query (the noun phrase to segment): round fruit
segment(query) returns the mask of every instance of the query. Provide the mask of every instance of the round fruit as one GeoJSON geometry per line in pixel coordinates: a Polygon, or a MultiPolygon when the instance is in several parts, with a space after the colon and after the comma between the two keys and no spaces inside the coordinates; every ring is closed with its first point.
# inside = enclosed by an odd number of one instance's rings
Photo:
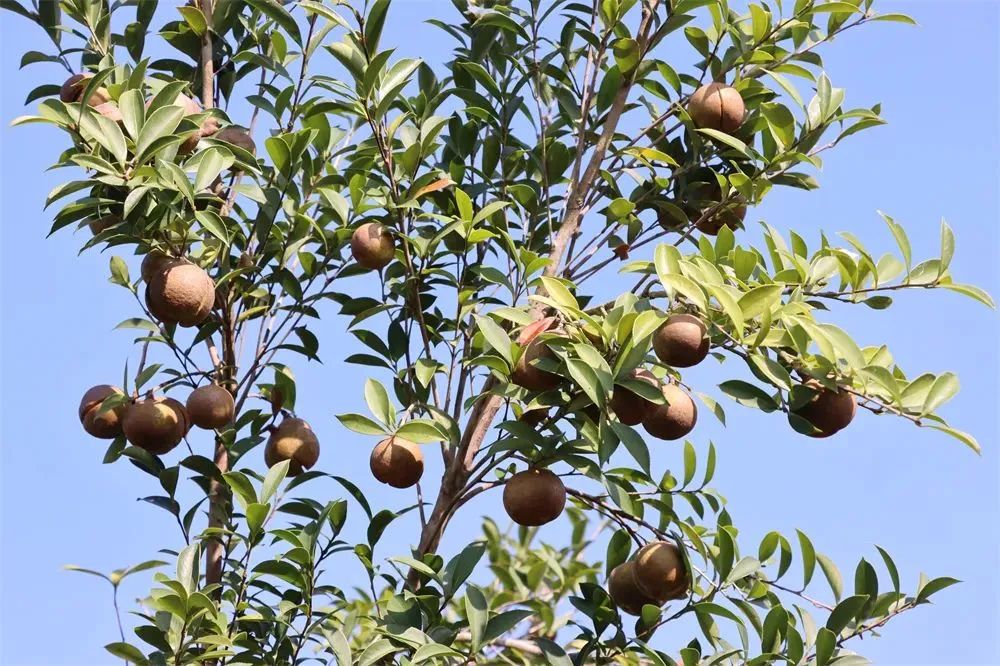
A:
{"type": "Polygon", "coordinates": [[[235,406],[233,397],[226,389],[214,384],[209,384],[195,389],[189,396],[186,403],[186,408],[192,424],[204,429],[215,429],[222,428],[231,423],[235,413],[235,406]]]}
{"type": "Polygon", "coordinates": [[[742,125],[745,113],[745,107],[742,97],[736,89],[722,83],[714,82],[700,87],[693,93],[688,103],[688,112],[695,124],[702,128],[712,129],[732,134],[742,125]]]}
{"type": "MultiPolygon", "coordinates": [[[[185,155],[194,151],[198,144],[200,138],[213,135],[218,131],[218,120],[213,116],[207,116],[201,123],[197,132],[192,132],[181,144],[178,149],[179,155],[185,155]]],[[[180,92],[171,105],[177,106],[183,109],[185,116],[195,115],[203,112],[201,104],[196,100],[180,92]]]]}
{"type": "Polygon", "coordinates": [[[695,366],[706,358],[709,351],[710,341],[707,335],[707,328],[701,319],[689,314],[681,313],[671,315],[654,333],[652,343],[655,354],[664,363],[673,367],[685,368],[695,366]]]}
{"type": "Polygon", "coordinates": [[[545,342],[539,339],[539,336],[546,328],[532,328],[520,337],[518,341],[524,348],[510,376],[511,382],[526,389],[533,391],[543,391],[553,389],[561,383],[562,378],[558,375],[539,368],[535,364],[539,359],[546,358],[554,359],[555,355],[545,342]]]}
{"type": "Polygon", "coordinates": [[[540,526],[555,520],[562,512],[566,502],[566,489],[561,479],[548,469],[531,468],[513,475],[505,484],[503,494],[503,505],[510,518],[516,523],[523,526],[540,526]]]}
{"type": "Polygon", "coordinates": [[[252,154],[256,154],[256,148],[255,143],[247,130],[237,126],[229,126],[219,131],[214,138],[221,141],[231,144],[252,154]]]}
{"type": "Polygon", "coordinates": [[[661,388],[667,403],[655,405],[648,412],[642,423],[645,430],[651,435],[658,438],[668,440],[674,440],[684,437],[693,430],[697,420],[697,410],[694,402],[684,390],[671,383],[664,383],[661,388]]]}
{"type": "MultiPolygon", "coordinates": [[[[631,390],[623,386],[616,385],[609,405],[621,422],[628,425],[637,425],[642,422],[646,415],[655,405],[631,390]]],[[[645,369],[637,368],[630,373],[629,378],[635,380],[644,382],[659,388],[659,381],[652,373],[645,369]]]]}
{"type": "Polygon", "coordinates": [[[181,262],[176,258],[168,255],[159,250],[153,249],[145,255],[141,264],[140,269],[141,277],[144,282],[149,283],[154,275],[164,270],[171,265],[181,262]]]}
{"type": "Polygon", "coordinates": [[[518,419],[521,422],[533,427],[541,425],[549,416],[549,408],[545,407],[540,407],[524,411],[523,411],[518,419]]]}
{"type": "MultiPolygon", "coordinates": [[[[88,73],[84,73],[71,75],[62,85],[60,89],[60,100],[65,103],[78,102],[80,101],[89,80],[93,75],[88,73]]],[[[90,107],[97,107],[112,100],[110,95],[104,87],[99,87],[91,93],[91,95],[87,102],[90,107]]]]}
{"type": "Polygon", "coordinates": [[[609,594],[617,607],[630,615],[639,616],[644,604],[662,605],[645,594],[638,588],[635,577],[635,561],[628,561],[615,567],[609,575],[607,585],[609,594]]]}
{"type": "Polygon", "coordinates": [[[356,262],[363,267],[372,270],[380,270],[394,259],[395,243],[389,231],[385,225],[375,222],[370,222],[361,225],[353,232],[350,243],[352,254],[356,262]]]}
{"type": "Polygon", "coordinates": [[[689,583],[686,567],[680,550],[672,543],[661,541],[647,544],[634,556],[634,578],[639,591],[660,605],[672,599],[683,598],[687,594],[689,583]]]}
{"type": "Polygon", "coordinates": [[[123,122],[123,116],[118,106],[112,102],[105,102],[94,106],[94,109],[99,113],[113,122],[123,122]]]}
{"type": "Polygon", "coordinates": [[[210,314],[215,298],[215,285],[208,273],[196,265],[188,263],[175,263],[155,274],[147,285],[147,301],[153,316],[164,322],[176,322],[183,326],[193,326],[202,323],[210,314]]]}
{"type": "Polygon", "coordinates": [[[115,214],[111,214],[102,217],[93,219],[88,222],[88,226],[92,234],[96,235],[121,223],[123,218],[115,214]]]}
{"type": "Polygon", "coordinates": [[[314,466],[318,460],[320,451],[318,439],[308,423],[302,419],[296,418],[286,418],[278,427],[274,429],[265,447],[264,454],[266,464],[271,467],[280,462],[286,460],[290,461],[287,476],[293,477],[314,466]]]}
{"type": "Polygon", "coordinates": [[[809,422],[816,430],[808,435],[818,438],[823,438],[831,436],[851,423],[856,413],[856,403],[853,395],[845,390],[833,390],[825,388],[818,382],[814,380],[809,380],[804,384],[816,391],[816,395],[805,405],[793,411],[793,413],[809,422]]]}
{"type": "Polygon", "coordinates": [[[745,204],[730,203],[709,217],[702,220],[700,214],[695,228],[709,235],[717,235],[722,228],[726,226],[733,230],[741,228],[747,212],[747,208],[745,204]]]}
{"type": "Polygon", "coordinates": [[[377,480],[396,488],[407,488],[416,484],[421,478],[424,468],[424,461],[422,452],[418,444],[400,437],[391,436],[381,441],[373,450],[370,459],[370,468],[373,475],[377,480]]]}
{"type": "Polygon", "coordinates": [[[168,452],[178,445],[188,430],[189,420],[182,404],[171,398],[155,398],[136,403],[128,408],[123,419],[123,432],[130,443],[153,454],[162,455],[168,452]]]}
{"type": "Polygon", "coordinates": [[[92,436],[101,439],[114,439],[122,434],[122,419],[127,407],[125,402],[116,406],[102,411],[100,407],[104,400],[113,395],[125,395],[120,388],[109,385],[97,385],[86,391],[79,405],[78,414],[85,431],[92,436]]]}

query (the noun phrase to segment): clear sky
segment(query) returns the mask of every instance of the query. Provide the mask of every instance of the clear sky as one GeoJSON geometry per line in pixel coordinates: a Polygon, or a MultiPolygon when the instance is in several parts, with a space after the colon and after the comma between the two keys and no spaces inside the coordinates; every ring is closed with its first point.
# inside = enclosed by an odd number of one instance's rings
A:
{"type": "MultiPolygon", "coordinates": [[[[68,562],[105,571],[155,557],[157,548],[179,545],[171,516],[136,499],[159,491],[152,479],[126,464],[100,465],[104,444],[85,437],[75,416],[79,396],[91,384],[119,382],[126,354],[136,358],[129,333],[111,329],[134,311],[125,291],[107,283],[108,257],[93,252],[76,257],[82,238],[65,231],[46,241],[52,212],[41,211],[46,194],[65,174],[45,171],[64,147],[62,134],[44,127],[7,128],[29,90],[43,81],[62,82],[64,71],[43,64],[17,71],[22,52],[43,47],[42,33],[4,12],[0,53],[2,273],[2,388],[0,588],[0,665],[113,664],[101,646],[118,639],[107,586],[96,579],[60,570],[68,562]]],[[[966,581],[938,595],[936,603],[893,620],[884,638],[853,646],[880,664],[1000,664],[998,500],[998,321],[995,313],[954,293],[901,293],[892,309],[880,313],[860,306],[836,311],[835,318],[863,344],[889,342],[898,361],[911,372],[955,370],[962,379],[962,393],[942,411],[955,426],[977,434],[985,452],[978,458],[956,441],[897,420],[861,413],[852,428],[829,440],[813,441],[793,433],[782,419],[726,404],[730,424],[724,429],[705,414],[693,438],[701,451],[712,438],[721,456],[715,484],[725,496],[749,554],[767,531],[804,529],[850,580],[858,557],[878,558],[874,543],[893,553],[910,590],[920,570],[966,581]]],[[[866,106],[880,100],[890,125],[853,137],[828,156],[818,193],[779,189],[749,215],[783,229],[794,227],[816,245],[818,230],[854,232],[878,255],[894,248],[877,208],[906,224],[917,257],[937,256],[939,220],[945,216],[957,234],[956,280],[979,284],[998,296],[998,105],[1000,5],[990,1],[877,2],[883,11],[906,11],[918,18],[920,28],[881,24],[850,32],[824,52],[834,85],[846,88],[851,106],[866,106]]],[[[315,328],[326,365],[297,363],[299,408],[321,436],[321,469],[358,479],[374,505],[404,507],[413,497],[371,481],[366,463],[373,441],[342,429],[333,414],[361,410],[364,369],[339,362],[357,347],[331,309],[315,328]]],[[[403,55],[441,62],[452,44],[420,19],[453,15],[452,6],[442,0],[396,0],[383,38],[403,55]]],[[[453,553],[477,534],[480,514],[502,517],[498,496],[486,496],[466,506],[445,537],[443,552],[453,553]]],[[[148,574],[124,582],[121,597],[126,608],[150,587],[148,574]]],[[[679,446],[652,446],[656,470],[680,463],[679,446]]],[[[414,526],[393,530],[383,554],[404,553],[414,526]]],[[[701,368],[690,377],[710,394],[725,372],[701,368]]],[[[339,493],[335,485],[314,488],[328,498],[339,493]]],[[[431,464],[424,478],[437,479],[440,466],[431,464]]],[[[340,585],[361,572],[349,569],[340,585]]],[[[556,542],[558,528],[543,536],[556,542]]]]}

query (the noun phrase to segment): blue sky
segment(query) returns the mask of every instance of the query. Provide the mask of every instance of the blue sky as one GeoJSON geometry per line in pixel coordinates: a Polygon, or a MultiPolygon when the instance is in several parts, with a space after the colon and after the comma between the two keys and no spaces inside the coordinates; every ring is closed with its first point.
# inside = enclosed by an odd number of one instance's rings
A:
{"type": "MultiPolygon", "coordinates": [[[[76,418],[77,401],[87,386],[118,381],[126,354],[135,355],[128,332],[110,330],[134,311],[126,291],[106,283],[108,257],[93,252],[76,257],[81,238],[65,231],[45,240],[52,214],[41,210],[46,195],[64,174],[45,171],[64,147],[62,134],[38,126],[10,129],[27,92],[43,80],[62,82],[64,71],[40,64],[18,72],[20,54],[45,42],[41,33],[5,13],[2,18],[0,119],[2,279],[2,423],[0,509],[0,665],[113,663],[100,646],[118,638],[108,588],[99,580],[60,570],[68,562],[105,571],[152,558],[160,547],[177,545],[176,527],[167,513],[135,500],[158,491],[151,479],[126,464],[100,465],[104,445],[83,435],[76,418]]],[[[911,590],[921,570],[966,581],[940,595],[935,603],[891,622],[884,638],[853,646],[880,664],[1000,664],[997,636],[1000,556],[997,435],[997,314],[953,293],[902,293],[891,310],[839,309],[831,316],[864,344],[888,342],[899,362],[911,372],[956,370],[962,379],[962,393],[942,411],[957,427],[976,433],[985,451],[979,458],[957,442],[898,420],[863,413],[849,430],[832,439],[813,441],[793,433],[781,419],[727,404],[727,429],[705,417],[693,435],[700,452],[713,439],[720,457],[715,485],[725,496],[749,554],[767,531],[803,529],[850,576],[859,557],[878,558],[874,543],[892,552],[911,590]]],[[[957,234],[955,277],[1000,293],[998,282],[998,80],[1000,9],[995,3],[940,1],[878,3],[883,11],[908,11],[922,24],[918,29],[884,23],[848,33],[823,53],[833,84],[847,89],[849,103],[862,107],[880,100],[889,125],[854,137],[828,155],[818,193],[779,189],[749,215],[782,229],[796,228],[815,246],[819,230],[854,232],[878,255],[895,247],[876,210],[882,209],[906,225],[917,257],[937,256],[939,220],[945,216],[957,234]]],[[[404,507],[413,497],[370,481],[366,462],[374,440],[345,431],[333,414],[361,410],[365,369],[340,363],[357,345],[331,310],[315,330],[326,365],[297,364],[299,411],[311,421],[323,444],[322,469],[358,479],[374,505],[404,507]]],[[[451,44],[420,19],[452,15],[450,2],[396,0],[383,39],[405,55],[440,62],[451,44]]],[[[447,534],[441,550],[450,555],[477,534],[480,514],[502,517],[498,496],[484,496],[466,506],[447,534]]],[[[653,447],[655,469],[679,465],[680,447],[662,442],[653,447]]],[[[712,384],[730,375],[710,366],[689,374],[699,389],[718,395],[712,384]]],[[[142,573],[121,586],[124,607],[148,589],[149,576],[142,573]]],[[[405,551],[411,529],[392,530],[384,553],[405,551]]],[[[339,493],[333,483],[315,487],[326,498],[339,493]]],[[[425,479],[437,478],[440,465],[431,462],[425,479]]],[[[554,528],[542,536],[556,542],[561,530],[554,528]]]]}

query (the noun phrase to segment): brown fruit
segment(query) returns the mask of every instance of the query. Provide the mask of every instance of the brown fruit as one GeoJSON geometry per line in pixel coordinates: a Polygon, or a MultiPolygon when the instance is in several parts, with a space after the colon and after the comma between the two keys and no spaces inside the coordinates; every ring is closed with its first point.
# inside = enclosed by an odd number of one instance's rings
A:
{"type": "Polygon", "coordinates": [[[185,327],[198,325],[204,321],[210,313],[215,299],[215,285],[208,273],[196,265],[188,263],[175,263],[155,274],[147,284],[147,302],[152,313],[159,320],[165,322],[176,322],[185,327]]]}
{"type": "Polygon", "coordinates": [[[503,505],[508,515],[515,523],[525,526],[540,526],[555,520],[562,512],[566,502],[566,490],[562,480],[548,469],[531,468],[513,475],[505,484],[503,494],[503,505]]]}
{"type": "Polygon", "coordinates": [[[695,366],[707,357],[710,346],[710,341],[707,335],[707,327],[699,317],[684,313],[672,314],[654,333],[652,343],[655,354],[662,362],[672,367],[685,368],[695,366]]]}
{"type": "Polygon", "coordinates": [[[722,228],[726,226],[733,230],[741,228],[747,212],[747,208],[745,204],[730,203],[709,217],[702,220],[700,214],[696,226],[697,229],[709,235],[717,235],[722,228]]]}
{"type": "MultiPolygon", "coordinates": [[[[87,82],[93,75],[88,73],[84,73],[71,75],[62,85],[60,89],[60,100],[66,103],[79,102],[88,83],[87,82]]],[[[111,101],[110,95],[106,89],[102,87],[98,87],[91,95],[87,104],[93,108],[111,101]]]]}
{"type": "Polygon", "coordinates": [[[635,561],[628,561],[615,567],[609,575],[607,585],[609,594],[617,607],[630,615],[639,616],[644,604],[662,605],[642,592],[638,587],[635,577],[635,561]]]}
{"type": "Polygon", "coordinates": [[[808,434],[813,437],[822,438],[831,436],[851,423],[856,413],[856,402],[853,395],[845,390],[831,390],[824,387],[818,382],[814,380],[809,380],[804,384],[818,392],[808,403],[792,412],[810,423],[816,430],[808,434]]]}
{"type": "Polygon", "coordinates": [[[164,270],[175,263],[179,263],[182,261],[166,254],[159,250],[153,249],[145,255],[141,263],[140,272],[143,281],[149,283],[154,275],[164,270]]]}
{"type": "Polygon", "coordinates": [[[221,130],[215,135],[215,139],[231,144],[253,154],[257,153],[255,143],[246,129],[236,126],[230,126],[221,130]]]}
{"type": "MultiPolygon", "coordinates": [[[[642,422],[646,415],[655,405],[631,390],[623,386],[616,385],[609,405],[621,422],[628,425],[637,425],[642,422]]],[[[659,382],[655,376],[647,370],[640,368],[635,368],[627,378],[648,383],[653,386],[659,387],[659,382]]]]}
{"type": "Polygon", "coordinates": [[[235,412],[235,406],[233,397],[226,389],[214,384],[209,384],[195,389],[189,396],[186,403],[187,412],[193,425],[206,429],[215,429],[222,428],[231,423],[235,412]]]}
{"type": "Polygon", "coordinates": [[[421,478],[424,468],[424,459],[419,445],[411,441],[395,436],[391,436],[379,442],[373,450],[370,457],[370,468],[373,475],[377,480],[396,488],[408,488],[416,484],[421,478]]]}
{"type": "Polygon", "coordinates": [[[693,93],[688,102],[688,112],[695,124],[702,128],[707,128],[732,134],[742,125],[745,113],[745,107],[742,97],[736,89],[722,83],[714,82],[700,87],[693,93]]]}
{"type": "Polygon", "coordinates": [[[350,243],[352,254],[356,262],[363,267],[372,270],[380,270],[394,259],[395,243],[389,231],[385,225],[375,222],[370,222],[361,225],[353,232],[350,243]]]}
{"type": "Polygon", "coordinates": [[[266,464],[271,467],[280,462],[286,460],[290,461],[287,476],[293,477],[314,466],[318,460],[320,451],[318,439],[308,423],[302,419],[289,417],[285,419],[272,433],[265,447],[264,454],[266,464]]]}
{"type": "Polygon", "coordinates": [[[120,388],[109,385],[98,385],[87,390],[81,400],[78,410],[78,414],[85,431],[92,436],[101,439],[114,439],[122,434],[122,421],[127,405],[123,403],[112,408],[102,411],[100,407],[104,400],[113,395],[125,395],[120,388]]]}
{"type": "Polygon", "coordinates": [[[639,591],[660,605],[672,599],[680,599],[687,595],[689,580],[683,556],[677,546],[669,542],[661,541],[647,544],[638,551],[633,559],[634,565],[634,578],[639,591]]]}
{"type": "MultiPolygon", "coordinates": [[[[218,120],[212,116],[207,116],[201,123],[199,130],[188,135],[178,148],[178,154],[185,155],[194,151],[198,144],[199,140],[203,137],[212,135],[218,131],[218,120]]],[[[172,104],[183,109],[185,116],[195,115],[203,112],[201,104],[196,100],[182,93],[179,93],[172,104]]]]}
{"type": "Polygon", "coordinates": [[[123,117],[119,108],[114,102],[106,102],[94,106],[95,110],[110,120],[117,123],[123,121],[123,117]]]}
{"type": "Polygon", "coordinates": [[[130,443],[153,454],[162,455],[176,447],[186,434],[189,423],[185,409],[177,400],[170,398],[153,398],[139,402],[129,407],[125,414],[123,421],[124,434],[130,443]]]}
{"type": "Polygon", "coordinates": [[[96,235],[121,223],[122,219],[119,215],[111,214],[102,217],[93,219],[88,222],[88,226],[92,234],[96,235]]]}
{"type": "Polygon", "coordinates": [[[545,407],[541,407],[528,410],[522,412],[518,420],[530,426],[538,426],[544,422],[549,416],[549,408],[545,407]]]}
{"type": "Polygon", "coordinates": [[[654,405],[648,412],[642,423],[645,430],[651,435],[658,438],[668,440],[674,440],[682,438],[692,431],[697,421],[697,411],[694,401],[684,390],[671,383],[664,383],[661,388],[667,404],[654,405]]]}
{"type": "Polygon", "coordinates": [[[510,376],[511,382],[526,389],[533,391],[543,391],[552,389],[559,385],[562,380],[560,376],[537,367],[535,362],[543,358],[555,359],[555,355],[545,342],[538,338],[541,334],[553,326],[556,320],[549,318],[528,326],[518,338],[518,344],[523,345],[523,350],[510,376]]]}

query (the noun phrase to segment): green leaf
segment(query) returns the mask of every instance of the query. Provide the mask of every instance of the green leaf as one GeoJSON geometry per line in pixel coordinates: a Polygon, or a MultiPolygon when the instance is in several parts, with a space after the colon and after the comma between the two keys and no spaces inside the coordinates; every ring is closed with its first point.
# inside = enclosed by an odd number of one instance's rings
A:
{"type": "Polygon", "coordinates": [[[836,606],[829,616],[825,627],[835,635],[839,635],[847,626],[861,611],[869,598],[868,595],[855,595],[845,599],[836,606]]]}
{"type": "Polygon", "coordinates": [[[778,409],[778,405],[771,396],[758,387],[741,380],[730,380],[720,384],[719,387],[724,393],[739,403],[745,406],[760,409],[765,412],[772,412],[778,409]]]}
{"type": "Polygon", "coordinates": [[[435,422],[423,419],[409,421],[401,426],[396,432],[395,435],[419,444],[448,441],[449,437],[446,433],[442,432],[435,422]]]}
{"type": "Polygon", "coordinates": [[[952,373],[946,372],[936,378],[928,392],[923,404],[920,414],[925,415],[934,413],[939,407],[956,395],[959,389],[959,381],[956,375],[952,373]]]}
{"type": "Polygon", "coordinates": [[[897,594],[900,590],[900,581],[897,568],[893,560],[885,550],[879,546],[876,546],[884,562],[893,584],[894,590],[897,594]]]}
{"type": "Polygon", "coordinates": [[[814,546],[808,536],[800,530],[796,530],[802,552],[803,582],[803,587],[807,587],[813,577],[816,561],[816,555],[814,546]]]}
{"type": "Polygon", "coordinates": [[[937,286],[965,295],[986,305],[992,309],[997,308],[993,299],[984,289],[971,285],[952,283],[942,283],[937,286]]]}
{"type": "Polygon", "coordinates": [[[229,239],[228,232],[224,220],[215,211],[209,210],[201,210],[195,212],[195,217],[204,229],[220,240],[224,243],[229,244],[229,239]]]}
{"type": "Polygon", "coordinates": [[[234,163],[235,159],[230,151],[219,146],[212,146],[198,153],[199,160],[194,185],[194,191],[199,192],[210,186],[224,169],[229,168],[234,163]]]}
{"type": "Polygon", "coordinates": [[[819,629],[815,639],[816,666],[825,666],[829,663],[834,651],[836,648],[836,635],[825,627],[819,629]]]}
{"type": "Polygon", "coordinates": [[[449,562],[446,568],[447,574],[446,581],[448,590],[453,594],[471,576],[486,550],[486,544],[482,542],[476,542],[467,546],[449,562]]]}
{"type": "Polygon", "coordinates": [[[609,540],[606,551],[605,566],[605,576],[609,576],[614,568],[627,561],[631,547],[631,538],[628,532],[623,529],[617,529],[609,540]]]}
{"type": "Polygon", "coordinates": [[[775,284],[758,286],[752,289],[741,296],[738,302],[738,305],[746,319],[753,319],[771,310],[779,302],[784,286],[775,284]]]}
{"type": "Polygon", "coordinates": [[[120,97],[118,101],[119,109],[122,115],[122,122],[131,138],[136,141],[140,135],[141,130],[145,122],[145,107],[141,92],[140,90],[126,90],[120,97]]]}
{"type": "Polygon", "coordinates": [[[636,40],[629,38],[622,38],[615,41],[612,46],[614,57],[619,69],[623,73],[627,73],[634,69],[641,59],[641,48],[636,40]]]}
{"type": "Polygon", "coordinates": [[[352,653],[349,642],[341,629],[338,628],[325,634],[337,660],[338,664],[352,664],[352,653]]]}
{"type": "Polygon", "coordinates": [[[608,421],[608,423],[616,435],[639,466],[640,469],[648,475],[650,474],[650,456],[648,448],[643,438],[631,427],[617,421],[608,421]]]}
{"type": "Polygon", "coordinates": [[[349,413],[337,415],[337,418],[344,426],[353,431],[361,434],[374,435],[386,435],[388,432],[385,427],[360,414],[349,413]]]}
{"type": "Polygon", "coordinates": [[[106,575],[100,572],[75,565],[64,565],[63,568],[64,570],[77,572],[92,575],[103,579],[111,582],[110,578],[106,575]]]}
{"type": "Polygon", "coordinates": [[[814,13],[829,13],[833,12],[840,13],[854,13],[862,10],[856,5],[849,2],[841,1],[834,1],[814,6],[811,11],[814,13]]]}
{"type": "Polygon", "coordinates": [[[696,461],[696,452],[691,442],[686,440],[684,444],[683,454],[684,468],[684,479],[682,483],[682,487],[686,486],[692,481],[697,470],[696,461]]]}
{"type": "Polygon", "coordinates": [[[835,599],[839,601],[842,595],[843,587],[842,577],[839,570],[831,559],[821,553],[817,553],[816,558],[832,590],[835,599]]]}
{"type": "Polygon", "coordinates": [[[941,253],[938,277],[941,278],[945,273],[954,255],[955,243],[954,233],[948,224],[942,219],[941,228],[941,253]]]}
{"type": "Polygon", "coordinates": [[[896,22],[915,26],[919,24],[911,17],[907,15],[899,13],[890,13],[888,14],[877,15],[868,19],[869,22],[875,21],[896,22]]]}
{"type": "Polygon", "coordinates": [[[144,665],[149,663],[141,651],[130,644],[123,642],[116,642],[105,645],[105,649],[114,656],[121,658],[137,666],[144,665]]]}
{"type": "Polygon", "coordinates": [[[924,426],[941,431],[959,440],[978,454],[981,454],[981,447],[977,440],[972,435],[948,426],[943,426],[929,423],[924,426]]]}
{"type": "Polygon", "coordinates": [[[449,647],[435,643],[430,643],[421,646],[416,650],[410,662],[412,664],[418,664],[431,659],[443,657],[462,657],[461,653],[449,647]]]}
{"type": "Polygon", "coordinates": [[[930,596],[962,581],[949,577],[940,577],[931,580],[921,585],[916,594],[916,603],[922,603],[928,600],[930,596]]]}
{"type": "Polygon", "coordinates": [[[251,535],[256,535],[261,530],[270,510],[270,505],[259,503],[251,503],[246,508],[246,519],[251,535]]]}
{"type": "Polygon", "coordinates": [[[489,604],[484,594],[478,587],[470,585],[466,588],[465,609],[469,624],[472,648],[475,653],[482,646],[488,621],[488,614],[489,604]]]}
{"type": "Polygon", "coordinates": [[[85,134],[90,136],[111,153],[123,167],[127,159],[127,148],[124,136],[118,124],[96,111],[91,110],[82,114],[80,121],[81,128],[85,134]]]}
{"type": "Polygon", "coordinates": [[[707,128],[699,128],[697,131],[719,142],[736,150],[748,158],[752,158],[747,146],[744,142],[732,136],[721,131],[707,128]]]}
{"type": "Polygon", "coordinates": [[[512,348],[513,344],[510,338],[507,334],[492,318],[484,316],[475,316],[477,326],[482,333],[486,342],[512,366],[513,362],[512,348]]]}
{"type": "MultiPolygon", "coordinates": [[[[401,650],[395,646],[388,639],[379,639],[372,643],[363,651],[358,660],[358,666],[371,666],[379,662],[384,658],[401,650]]],[[[256,2],[260,2],[263,0],[252,0],[256,2]]]]}
{"type": "Polygon", "coordinates": [[[295,18],[277,2],[274,0],[247,0],[247,3],[278,24],[298,45],[302,46],[302,38],[295,18]]]}
{"type": "Polygon", "coordinates": [[[260,495],[260,502],[267,503],[276,492],[280,485],[286,477],[290,462],[289,460],[283,460],[269,468],[262,485],[260,495]]]}
{"type": "Polygon", "coordinates": [[[912,256],[910,243],[905,231],[902,226],[897,223],[890,217],[881,211],[879,213],[890,229],[903,257],[907,274],[911,269],[912,256]]]}
{"type": "Polygon", "coordinates": [[[128,267],[124,260],[116,255],[111,257],[109,264],[111,276],[110,281],[115,284],[131,289],[131,285],[129,271],[128,267]]]}
{"type": "Polygon", "coordinates": [[[706,296],[702,288],[690,278],[680,274],[659,274],[659,278],[665,287],[673,292],[683,295],[687,300],[698,308],[702,312],[707,312],[709,308],[706,296]]]}
{"type": "Polygon", "coordinates": [[[561,280],[546,276],[541,278],[542,285],[550,298],[560,305],[568,308],[579,309],[577,300],[561,280]]]}
{"type": "Polygon", "coordinates": [[[157,109],[148,117],[143,125],[136,143],[136,160],[140,165],[147,158],[146,154],[154,142],[173,133],[184,116],[184,111],[180,106],[168,105],[157,109]]]}
{"type": "Polygon", "coordinates": [[[394,406],[391,403],[387,391],[381,383],[374,379],[369,378],[366,381],[364,389],[364,396],[369,409],[375,417],[379,419],[382,423],[391,428],[395,425],[396,413],[394,406]]]}
{"type": "Polygon", "coordinates": [[[223,478],[233,491],[245,509],[249,505],[257,502],[257,496],[252,484],[247,476],[241,472],[234,471],[223,473],[223,478]]]}
{"type": "Polygon", "coordinates": [[[524,620],[533,616],[534,612],[530,610],[518,609],[503,612],[491,618],[488,623],[483,638],[485,645],[509,632],[518,624],[524,620]]]}

